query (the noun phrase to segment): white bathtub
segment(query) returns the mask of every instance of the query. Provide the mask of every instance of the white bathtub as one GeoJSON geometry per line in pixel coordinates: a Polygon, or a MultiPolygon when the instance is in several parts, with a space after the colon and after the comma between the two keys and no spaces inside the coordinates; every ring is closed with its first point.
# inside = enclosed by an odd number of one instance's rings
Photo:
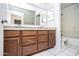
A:
{"type": "Polygon", "coordinates": [[[79,47],[79,38],[75,38],[67,37],[62,37],[62,45],[65,46],[64,41],[67,41],[67,45],[70,45],[79,47]]]}

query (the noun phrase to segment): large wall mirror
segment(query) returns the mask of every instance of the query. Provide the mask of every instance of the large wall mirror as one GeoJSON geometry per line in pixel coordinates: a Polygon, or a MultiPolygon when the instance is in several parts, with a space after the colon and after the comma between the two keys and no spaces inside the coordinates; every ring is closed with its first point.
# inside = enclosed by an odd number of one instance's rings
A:
{"type": "Polygon", "coordinates": [[[25,7],[20,7],[21,5],[20,6],[12,5],[11,4],[6,5],[4,8],[6,8],[6,10],[5,10],[4,14],[6,14],[7,16],[4,15],[5,18],[7,17],[7,24],[13,24],[14,25],[14,24],[21,24],[21,25],[33,25],[33,26],[41,26],[44,25],[48,23],[50,24],[50,22],[52,23],[53,21],[52,20],[54,19],[52,18],[53,14],[51,14],[52,12],[49,12],[47,10],[44,10],[40,8],[34,7],[34,9],[32,7],[27,7],[25,6],[25,7]],[[29,8],[31,8],[30,10],[29,8]],[[6,11],[7,13],[5,13],[6,11]],[[7,8],[6,7],[7,7],[7,8]],[[50,17],[51,16],[51,17],[50,17]]]}
{"type": "Polygon", "coordinates": [[[10,5],[9,4],[10,17],[10,21],[11,19],[10,23],[13,24],[13,23],[16,24],[20,24],[31,25],[35,25],[35,11],[25,9],[18,7],[10,5]]]}

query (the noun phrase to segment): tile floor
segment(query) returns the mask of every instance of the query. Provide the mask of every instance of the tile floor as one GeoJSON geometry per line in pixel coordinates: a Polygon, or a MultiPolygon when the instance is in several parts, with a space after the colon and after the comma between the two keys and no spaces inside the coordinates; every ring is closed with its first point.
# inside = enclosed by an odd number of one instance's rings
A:
{"type": "Polygon", "coordinates": [[[79,47],[70,46],[66,46],[68,47],[63,47],[65,48],[61,49],[52,48],[41,52],[33,55],[31,56],[79,56],[79,47]]]}

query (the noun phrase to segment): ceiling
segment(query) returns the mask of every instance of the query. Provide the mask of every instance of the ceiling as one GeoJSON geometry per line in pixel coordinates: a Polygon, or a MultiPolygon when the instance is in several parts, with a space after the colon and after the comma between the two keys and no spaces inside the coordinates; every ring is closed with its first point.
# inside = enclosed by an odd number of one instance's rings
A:
{"type": "MultiPolygon", "coordinates": [[[[54,3],[26,3],[28,4],[42,9],[46,10],[53,11],[54,5],[54,3]]],[[[61,3],[61,8],[62,10],[68,7],[79,3],[61,3]]],[[[23,4],[24,4],[24,3],[23,2],[23,4]]]]}
{"type": "MultiPolygon", "coordinates": [[[[29,4],[34,6],[37,7],[42,8],[40,9],[51,10],[51,12],[54,7],[54,4],[52,3],[29,3],[29,4]]],[[[78,3],[61,3],[61,8],[62,10],[70,6],[77,4],[78,3]]]]}
{"type": "Polygon", "coordinates": [[[27,3],[29,4],[42,9],[46,10],[50,10],[54,8],[54,4],[52,3],[27,3]]]}
{"type": "Polygon", "coordinates": [[[62,10],[70,6],[77,4],[78,3],[61,3],[61,8],[62,10]]]}

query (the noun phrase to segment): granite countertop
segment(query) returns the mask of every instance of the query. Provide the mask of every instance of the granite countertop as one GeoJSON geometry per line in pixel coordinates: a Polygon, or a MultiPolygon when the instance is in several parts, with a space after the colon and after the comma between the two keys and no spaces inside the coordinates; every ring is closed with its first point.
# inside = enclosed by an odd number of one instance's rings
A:
{"type": "Polygon", "coordinates": [[[54,27],[43,27],[45,28],[41,27],[21,27],[23,28],[15,27],[4,27],[4,30],[56,30],[56,28],[54,27]]]}

